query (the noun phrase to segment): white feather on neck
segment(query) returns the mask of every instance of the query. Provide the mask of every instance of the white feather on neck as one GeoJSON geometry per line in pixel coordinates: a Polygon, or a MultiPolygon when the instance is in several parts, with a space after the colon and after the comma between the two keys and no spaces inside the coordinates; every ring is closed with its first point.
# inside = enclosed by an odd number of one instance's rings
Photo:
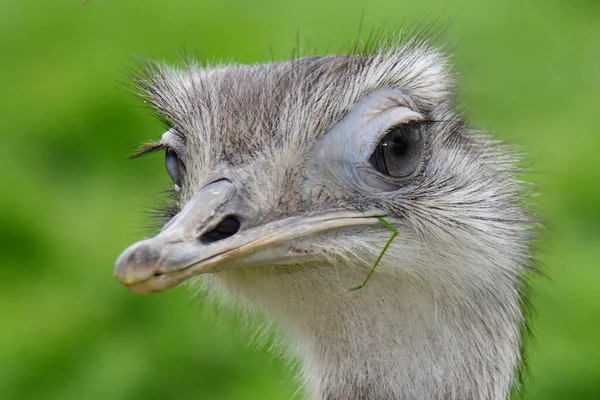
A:
{"type": "MultiPolygon", "coordinates": [[[[367,267],[364,259],[330,261],[323,265],[279,266],[236,269],[205,277],[204,286],[210,293],[232,299],[243,306],[258,310],[277,322],[284,332],[290,354],[300,360],[303,379],[310,399],[506,399],[515,381],[515,372],[520,359],[520,329],[522,321],[518,283],[512,274],[503,274],[502,271],[521,269],[496,252],[494,266],[489,261],[491,256],[463,248],[445,248],[437,244],[435,252],[427,251],[427,244],[400,238],[387,252],[377,272],[365,288],[351,293],[348,289],[364,279],[367,267]],[[499,270],[497,262],[507,267],[499,270]]],[[[363,239],[349,235],[346,250],[353,239],[364,248],[369,247],[363,239]]]]}

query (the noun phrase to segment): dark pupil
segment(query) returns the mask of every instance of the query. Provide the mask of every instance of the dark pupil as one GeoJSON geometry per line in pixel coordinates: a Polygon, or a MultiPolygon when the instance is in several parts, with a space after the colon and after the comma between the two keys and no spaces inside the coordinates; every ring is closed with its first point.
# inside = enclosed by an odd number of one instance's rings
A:
{"type": "Polygon", "coordinates": [[[370,157],[370,162],[373,167],[380,172],[386,175],[399,178],[408,176],[416,170],[422,157],[423,149],[423,142],[418,126],[408,124],[404,124],[394,128],[387,133],[379,143],[375,150],[370,157]]]}
{"type": "Polygon", "coordinates": [[[399,138],[394,138],[393,140],[387,141],[382,144],[385,146],[392,156],[397,157],[401,157],[405,155],[408,150],[408,145],[403,139],[399,138]]]}

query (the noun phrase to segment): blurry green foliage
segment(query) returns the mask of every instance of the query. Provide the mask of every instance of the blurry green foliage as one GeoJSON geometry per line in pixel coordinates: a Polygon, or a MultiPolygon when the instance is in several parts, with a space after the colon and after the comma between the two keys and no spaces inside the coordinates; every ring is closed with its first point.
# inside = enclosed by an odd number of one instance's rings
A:
{"type": "Polygon", "coordinates": [[[0,4],[0,104],[2,141],[0,147],[0,240],[2,275],[0,282],[0,399],[288,399],[297,388],[280,360],[272,359],[265,351],[248,348],[233,315],[212,310],[201,301],[191,301],[183,288],[144,298],[127,292],[111,278],[113,261],[124,247],[148,233],[144,208],[153,205],[149,198],[170,185],[160,157],[148,157],[128,164],[125,156],[142,141],[159,137],[163,128],[137,100],[124,91],[122,69],[132,65],[133,55],[176,62],[182,49],[193,50],[202,61],[266,62],[272,57],[288,59],[297,36],[314,44],[319,52],[335,52],[351,44],[364,11],[363,31],[386,22],[391,25],[441,17],[450,21],[443,39],[452,50],[459,77],[461,102],[474,126],[496,130],[500,137],[515,141],[532,158],[528,180],[539,186],[538,212],[548,227],[539,244],[542,269],[552,278],[535,278],[537,313],[532,325],[537,338],[530,350],[530,371],[526,399],[600,399],[600,141],[598,117],[600,85],[600,1],[537,0],[517,1],[438,0],[406,1],[310,0],[290,2],[225,0],[92,0],[83,6],[77,1],[3,0],[0,4]]]}

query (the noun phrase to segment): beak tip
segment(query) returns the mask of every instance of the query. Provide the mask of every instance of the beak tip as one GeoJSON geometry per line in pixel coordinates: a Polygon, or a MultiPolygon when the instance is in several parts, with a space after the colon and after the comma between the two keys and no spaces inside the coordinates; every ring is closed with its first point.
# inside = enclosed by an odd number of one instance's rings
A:
{"type": "Polygon", "coordinates": [[[154,276],[158,265],[158,254],[152,250],[151,246],[143,245],[136,243],[128,248],[120,255],[116,261],[113,273],[113,277],[118,281],[125,286],[129,286],[146,280],[154,276]]]}
{"type": "Polygon", "coordinates": [[[135,278],[136,277],[130,275],[120,274],[116,271],[113,273],[113,277],[120,283],[125,286],[127,286],[135,283],[139,280],[135,278]]]}

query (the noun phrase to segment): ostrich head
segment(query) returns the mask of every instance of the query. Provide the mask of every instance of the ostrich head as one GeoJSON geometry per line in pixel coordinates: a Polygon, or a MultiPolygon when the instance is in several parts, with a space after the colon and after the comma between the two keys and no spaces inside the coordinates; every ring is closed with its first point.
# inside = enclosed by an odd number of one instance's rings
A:
{"type": "Polygon", "coordinates": [[[277,322],[285,335],[291,355],[300,359],[309,398],[319,399],[505,399],[516,384],[520,357],[524,274],[527,268],[530,218],[521,206],[522,184],[517,180],[513,157],[502,144],[468,127],[454,107],[453,87],[445,56],[423,43],[412,42],[366,55],[310,57],[256,66],[230,65],[213,68],[191,66],[181,69],[151,63],[136,80],[144,98],[170,127],[160,140],[143,148],[142,153],[165,149],[167,170],[174,182],[175,209],[158,235],[131,245],[116,261],[115,277],[131,291],[146,293],[163,291],[191,279],[209,293],[261,313],[277,322]],[[399,231],[368,283],[361,290],[348,290],[363,281],[392,233],[380,221],[381,217],[399,231]]]}

